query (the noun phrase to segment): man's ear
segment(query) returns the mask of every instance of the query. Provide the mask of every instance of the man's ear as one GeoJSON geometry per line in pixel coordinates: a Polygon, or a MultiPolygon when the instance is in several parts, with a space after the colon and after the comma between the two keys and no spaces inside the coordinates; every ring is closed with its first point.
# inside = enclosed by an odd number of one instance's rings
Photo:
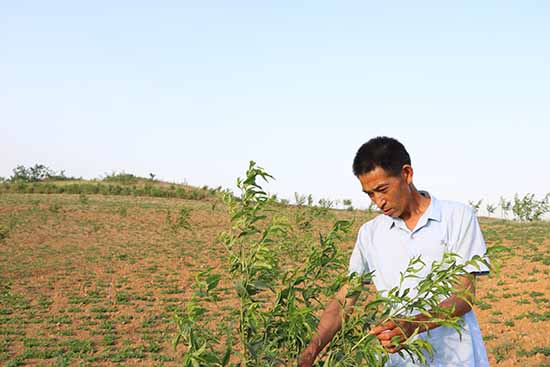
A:
{"type": "Polygon", "coordinates": [[[413,178],[413,174],[414,174],[412,166],[408,164],[403,165],[403,166],[401,170],[401,175],[402,177],[408,185],[412,184],[413,178]]]}

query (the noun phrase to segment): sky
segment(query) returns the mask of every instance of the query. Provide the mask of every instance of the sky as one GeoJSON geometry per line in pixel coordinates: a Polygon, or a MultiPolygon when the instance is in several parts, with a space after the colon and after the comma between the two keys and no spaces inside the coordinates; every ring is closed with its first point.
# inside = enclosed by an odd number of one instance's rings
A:
{"type": "Polygon", "coordinates": [[[9,177],[16,166],[42,164],[73,177],[96,178],[120,171],[145,176],[153,173],[162,180],[235,189],[236,178],[243,175],[251,159],[277,178],[265,188],[283,198],[293,199],[294,192],[332,199],[351,199],[356,208],[370,205],[350,167],[357,149],[370,138],[381,135],[396,137],[411,154],[415,185],[440,199],[494,203],[500,198],[533,193],[540,198],[550,191],[550,42],[550,1],[379,2],[367,1],[332,2],[320,1],[153,1],[18,1],[0,3],[0,176],[9,177]]]}

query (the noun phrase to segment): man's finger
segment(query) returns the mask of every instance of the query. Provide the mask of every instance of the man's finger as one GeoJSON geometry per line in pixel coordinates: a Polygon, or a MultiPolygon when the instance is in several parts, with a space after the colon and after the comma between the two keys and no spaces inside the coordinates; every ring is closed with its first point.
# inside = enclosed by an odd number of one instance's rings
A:
{"type": "Polygon", "coordinates": [[[396,326],[394,322],[393,321],[389,321],[385,323],[380,325],[373,328],[369,331],[369,334],[373,334],[376,335],[381,333],[385,331],[394,329],[396,326]]]}
{"type": "Polygon", "coordinates": [[[387,330],[388,329],[383,326],[379,326],[372,328],[369,330],[369,334],[377,335],[387,330]]]}
{"type": "Polygon", "coordinates": [[[398,329],[394,329],[392,330],[381,333],[377,335],[377,338],[382,341],[383,340],[391,340],[393,337],[398,336],[403,334],[398,329]]]}

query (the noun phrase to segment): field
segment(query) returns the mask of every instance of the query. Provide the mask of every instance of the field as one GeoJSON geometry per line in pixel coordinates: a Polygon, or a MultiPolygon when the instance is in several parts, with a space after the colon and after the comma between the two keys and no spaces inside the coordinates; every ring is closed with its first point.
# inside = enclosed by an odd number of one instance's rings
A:
{"type": "MultiPolygon", "coordinates": [[[[225,205],[214,196],[194,200],[138,196],[1,193],[0,198],[0,364],[7,366],[177,366],[181,362],[182,346],[174,350],[172,340],[176,332],[173,314],[190,294],[193,274],[210,266],[222,269],[224,249],[215,238],[230,225],[225,205]],[[189,208],[188,217],[181,219],[181,208],[189,208]]],[[[547,338],[550,327],[550,222],[522,223],[481,217],[480,222],[488,245],[502,245],[510,250],[502,253],[500,273],[480,278],[477,284],[478,303],[475,309],[493,366],[550,366],[550,349],[547,338]]],[[[310,230],[326,232],[336,219],[355,219],[353,230],[341,245],[350,253],[358,227],[373,215],[362,211],[332,210],[327,214],[313,219],[310,230]]],[[[233,305],[231,284],[221,281],[226,298],[216,306],[215,317],[226,318],[233,305]]],[[[299,208],[280,205],[277,214],[293,217],[299,208]]]]}

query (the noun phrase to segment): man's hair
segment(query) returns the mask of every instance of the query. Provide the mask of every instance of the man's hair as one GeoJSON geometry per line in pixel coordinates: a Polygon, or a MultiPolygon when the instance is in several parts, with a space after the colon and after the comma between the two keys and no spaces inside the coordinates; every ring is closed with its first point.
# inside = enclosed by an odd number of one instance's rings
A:
{"type": "Polygon", "coordinates": [[[360,147],[356,154],[353,164],[353,171],[356,177],[374,170],[377,166],[383,169],[391,176],[399,176],[401,172],[401,168],[406,164],[411,164],[410,156],[403,145],[396,139],[384,136],[380,136],[371,139],[360,147]]]}

